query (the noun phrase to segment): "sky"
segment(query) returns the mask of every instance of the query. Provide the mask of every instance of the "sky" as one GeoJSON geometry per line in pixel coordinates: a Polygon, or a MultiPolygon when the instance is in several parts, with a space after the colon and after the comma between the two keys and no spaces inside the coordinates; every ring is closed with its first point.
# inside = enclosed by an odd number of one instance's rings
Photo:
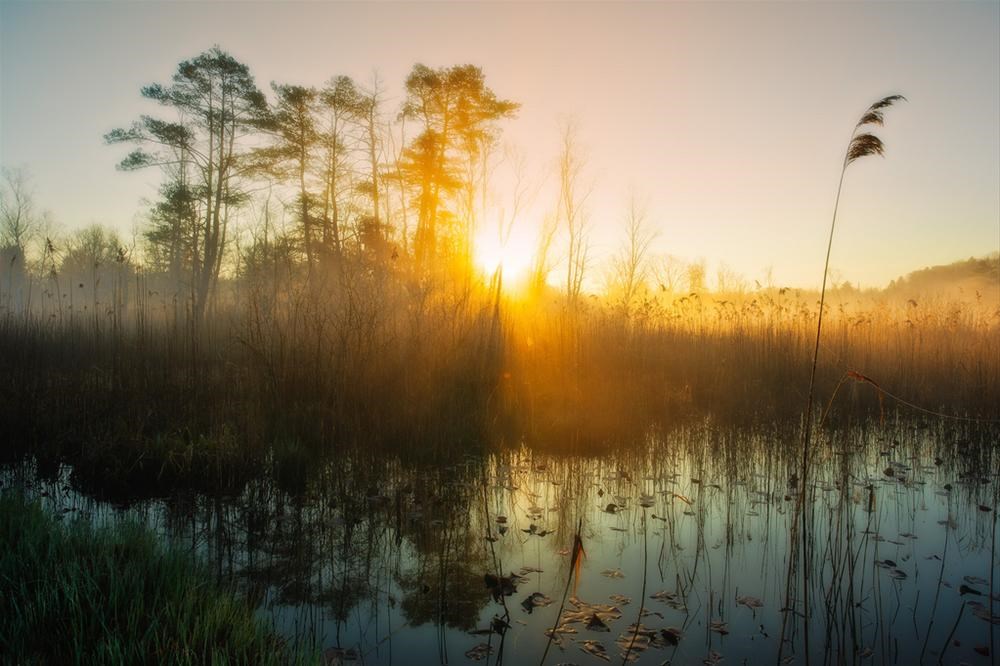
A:
{"type": "MultiPolygon", "coordinates": [[[[854,124],[868,105],[887,94],[904,94],[909,102],[889,108],[880,135],[887,154],[855,162],[845,178],[831,262],[836,279],[875,287],[911,270],[1000,251],[1000,3],[757,3],[572,3],[64,2],[0,2],[0,164],[30,169],[37,200],[66,233],[95,221],[115,227],[128,237],[141,227],[142,199],[155,197],[160,175],[154,170],[124,174],[114,168],[127,149],[103,144],[102,135],[158,108],[139,97],[142,85],[169,80],[178,63],[217,44],[248,65],[262,90],[272,81],[316,85],[343,73],[365,83],[376,71],[387,89],[385,113],[393,116],[403,100],[403,81],[415,62],[438,67],[469,63],[481,66],[496,95],[522,104],[516,119],[504,123],[504,138],[527,156],[529,176],[546,179],[515,234],[528,239],[542,216],[555,206],[555,166],[561,120],[573,118],[586,159],[585,180],[593,189],[587,202],[594,256],[601,260],[619,247],[630,192],[645,204],[649,224],[657,231],[653,251],[707,262],[710,276],[721,265],[763,283],[768,269],[775,285],[819,286],[843,155],[854,124]]],[[[496,200],[506,201],[500,176],[496,200]]]]}

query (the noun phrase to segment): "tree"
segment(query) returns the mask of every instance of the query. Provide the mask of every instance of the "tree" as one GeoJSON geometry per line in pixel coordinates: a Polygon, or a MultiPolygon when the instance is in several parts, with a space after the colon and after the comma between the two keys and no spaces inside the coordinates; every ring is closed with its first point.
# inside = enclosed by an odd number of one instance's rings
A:
{"type": "Polygon", "coordinates": [[[387,230],[380,213],[381,188],[380,183],[381,175],[379,166],[381,154],[380,119],[379,109],[382,91],[377,75],[373,80],[371,90],[360,94],[356,100],[355,113],[361,132],[361,141],[369,173],[369,180],[362,185],[364,190],[371,200],[371,214],[363,220],[361,237],[365,246],[378,257],[384,257],[388,251],[387,230]]]}
{"type": "Polygon", "coordinates": [[[557,207],[557,219],[564,224],[567,235],[567,265],[566,290],[568,302],[571,307],[575,306],[580,294],[588,261],[589,246],[585,205],[592,189],[582,185],[580,181],[584,162],[578,143],[576,124],[567,120],[563,125],[561,135],[561,147],[557,164],[559,179],[559,197],[557,207]]]}
{"type": "Polygon", "coordinates": [[[669,293],[673,293],[679,289],[685,274],[685,267],[683,261],[671,254],[667,254],[657,257],[653,260],[651,269],[653,278],[661,291],[669,293]]]}
{"type": "Polygon", "coordinates": [[[26,246],[37,231],[42,219],[36,212],[29,176],[25,169],[8,169],[4,168],[0,185],[0,263],[0,267],[4,272],[3,289],[6,297],[0,300],[12,308],[20,307],[27,301],[25,291],[27,273],[25,258],[26,246]]]}
{"type": "Polygon", "coordinates": [[[296,85],[271,84],[277,100],[272,109],[269,127],[277,138],[274,145],[261,151],[269,167],[281,178],[294,178],[298,189],[298,212],[302,233],[302,240],[310,276],[314,273],[315,261],[315,244],[313,232],[313,216],[314,198],[307,186],[307,178],[310,173],[315,149],[319,143],[320,135],[316,125],[316,113],[319,94],[315,89],[296,85]]]}
{"type": "Polygon", "coordinates": [[[347,128],[354,122],[358,111],[360,94],[353,80],[346,76],[338,76],[328,81],[320,94],[320,110],[324,117],[320,138],[323,156],[322,179],[324,185],[323,198],[323,248],[338,258],[342,251],[342,210],[340,199],[344,185],[349,179],[347,128]]]}
{"type": "Polygon", "coordinates": [[[630,314],[632,302],[645,282],[649,272],[648,253],[656,233],[649,228],[645,208],[637,202],[634,192],[630,197],[625,220],[625,235],[624,242],[613,262],[613,283],[620,292],[626,317],[630,314]]]}
{"type": "Polygon", "coordinates": [[[179,171],[160,187],[161,199],[152,205],[149,215],[149,225],[144,234],[146,245],[146,265],[152,272],[166,275],[175,294],[182,288],[192,289],[190,278],[194,273],[194,255],[201,217],[197,197],[185,178],[179,171]]]}
{"type": "Polygon", "coordinates": [[[104,137],[109,144],[133,143],[139,146],[120,163],[119,168],[129,170],[158,166],[173,174],[195,201],[199,216],[190,238],[192,265],[191,285],[192,309],[196,323],[200,321],[218,278],[227,242],[228,225],[231,211],[247,199],[244,180],[254,166],[246,138],[266,122],[268,115],[267,103],[247,67],[219,48],[215,47],[191,59],[180,63],[170,85],[153,84],[142,89],[141,95],[174,111],[173,120],[163,120],[144,115],[128,129],[114,129],[104,137]]]}
{"type": "Polygon", "coordinates": [[[13,169],[3,168],[2,173],[2,183],[0,183],[0,246],[16,249],[23,254],[27,243],[38,228],[39,220],[36,210],[28,172],[24,168],[13,169]]]}
{"type": "MultiPolygon", "coordinates": [[[[485,146],[495,139],[497,121],[513,115],[519,105],[511,101],[499,99],[485,84],[485,78],[481,69],[472,65],[464,65],[435,69],[417,63],[406,80],[407,97],[403,110],[404,117],[416,119],[423,127],[403,156],[404,170],[417,193],[418,220],[414,242],[417,264],[423,268],[439,248],[439,223],[447,218],[440,211],[445,198],[465,186],[471,188],[467,166],[479,159],[485,146]]],[[[472,222],[468,214],[460,220],[459,241],[466,249],[472,222]]]]}

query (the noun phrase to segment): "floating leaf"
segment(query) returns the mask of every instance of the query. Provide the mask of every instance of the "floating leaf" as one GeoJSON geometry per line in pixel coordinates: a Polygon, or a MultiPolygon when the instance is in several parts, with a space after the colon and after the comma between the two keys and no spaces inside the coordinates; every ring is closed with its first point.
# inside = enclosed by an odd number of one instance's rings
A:
{"type": "Polygon", "coordinates": [[[491,646],[485,643],[480,643],[471,649],[465,652],[466,658],[478,661],[482,660],[488,657],[493,651],[491,646]]]}
{"type": "Polygon", "coordinates": [[[736,601],[737,605],[743,605],[752,610],[763,607],[762,601],[758,598],[748,595],[746,596],[737,596],[736,601]]]}
{"type": "Polygon", "coordinates": [[[657,633],[641,625],[636,626],[635,624],[628,626],[626,631],[621,634],[616,641],[616,644],[620,649],[623,656],[628,655],[628,661],[634,661],[638,659],[638,654],[644,651],[655,644],[657,637],[657,633]]]}
{"type": "Polygon", "coordinates": [[[352,648],[345,649],[338,647],[331,647],[324,651],[323,656],[323,662],[324,666],[341,666],[348,662],[356,662],[358,659],[358,653],[352,648]]]}
{"type": "Polygon", "coordinates": [[[599,641],[593,640],[585,640],[580,645],[580,649],[592,655],[605,661],[610,661],[606,648],[599,641]]]}
{"type": "Polygon", "coordinates": [[[586,627],[588,630],[595,631],[606,632],[610,631],[610,627],[599,617],[597,613],[593,613],[588,620],[586,627]]]}
{"type": "Polygon", "coordinates": [[[988,607],[980,602],[974,600],[966,603],[973,609],[973,615],[977,618],[995,625],[1000,625],[1000,616],[991,615],[989,607],[988,607]]]}
{"type": "Polygon", "coordinates": [[[553,600],[541,592],[534,592],[523,600],[521,603],[522,608],[528,613],[531,614],[535,608],[547,606],[554,602],[553,600]]]}
{"type": "Polygon", "coordinates": [[[720,620],[713,620],[710,624],[710,631],[718,633],[721,635],[726,635],[729,634],[728,623],[720,620]]]}
{"type": "Polygon", "coordinates": [[[665,642],[671,646],[676,646],[683,636],[683,632],[679,629],[674,627],[668,627],[661,630],[661,635],[665,642]]]}
{"type": "Polygon", "coordinates": [[[484,582],[494,601],[499,602],[503,596],[510,596],[516,592],[516,584],[522,580],[512,572],[508,577],[501,576],[499,577],[490,573],[484,574],[484,582]]]}

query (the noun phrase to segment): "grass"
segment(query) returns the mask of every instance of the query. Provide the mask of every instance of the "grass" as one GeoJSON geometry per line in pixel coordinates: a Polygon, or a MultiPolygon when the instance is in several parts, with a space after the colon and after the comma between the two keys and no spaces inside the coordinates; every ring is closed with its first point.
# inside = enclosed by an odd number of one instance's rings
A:
{"type": "MultiPolygon", "coordinates": [[[[34,310],[0,313],[0,429],[10,435],[0,457],[12,461],[29,452],[44,470],[72,463],[76,481],[105,495],[163,495],[179,487],[235,493],[265,467],[281,469],[293,485],[295,473],[331,452],[360,447],[442,459],[462,451],[526,442],[541,450],[597,451],[641,440],[650,427],[665,429],[710,419],[720,424],[799,424],[808,388],[820,294],[772,288],[732,293],[646,291],[625,311],[610,298],[588,298],[570,310],[558,294],[496,302],[486,286],[463,280],[417,282],[403,271],[365,272],[358,268],[318,291],[297,283],[255,286],[250,278],[226,284],[196,333],[181,308],[159,304],[141,275],[130,299],[110,304],[105,318],[57,316],[40,296],[34,310]]],[[[930,410],[983,419],[997,419],[994,396],[1000,393],[1000,315],[987,299],[963,298],[911,301],[840,288],[827,294],[821,359],[816,376],[816,412],[824,410],[849,370],[861,373],[895,395],[930,410]]],[[[849,382],[838,391],[825,422],[826,427],[881,417],[883,404],[872,385],[849,382]]]]}
{"type": "Polygon", "coordinates": [[[207,570],[193,563],[190,555],[163,547],[147,529],[133,523],[96,528],[82,522],[65,523],[17,495],[8,492],[0,497],[0,542],[6,544],[0,556],[0,574],[5,590],[0,600],[0,651],[15,664],[110,664],[135,663],[194,664],[252,663],[267,664],[302,663],[311,661],[292,651],[256,617],[253,608],[227,587],[214,583],[207,570]]]}

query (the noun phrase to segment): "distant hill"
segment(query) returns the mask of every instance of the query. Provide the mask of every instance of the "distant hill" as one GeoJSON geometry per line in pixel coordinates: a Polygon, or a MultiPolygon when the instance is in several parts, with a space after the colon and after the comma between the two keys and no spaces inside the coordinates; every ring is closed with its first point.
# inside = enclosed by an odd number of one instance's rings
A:
{"type": "Polygon", "coordinates": [[[892,296],[908,297],[920,295],[931,295],[975,297],[977,292],[981,298],[1000,299],[1000,252],[996,252],[984,257],[967,259],[949,264],[929,267],[917,270],[890,282],[885,291],[892,296]]]}

